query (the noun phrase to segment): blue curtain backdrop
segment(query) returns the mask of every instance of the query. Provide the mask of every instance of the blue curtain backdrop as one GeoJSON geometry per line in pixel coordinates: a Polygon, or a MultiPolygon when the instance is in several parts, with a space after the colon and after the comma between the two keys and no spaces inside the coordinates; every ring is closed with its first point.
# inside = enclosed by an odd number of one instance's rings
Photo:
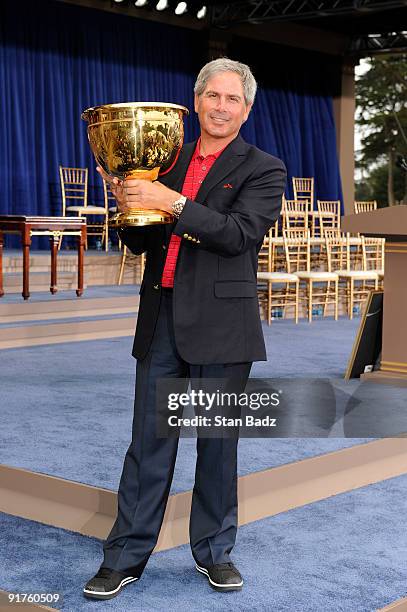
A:
{"type": "MultiPolygon", "coordinates": [[[[86,137],[86,125],[79,117],[86,107],[109,102],[158,100],[185,104],[192,112],[186,123],[186,139],[191,140],[198,135],[198,124],[193,111],[193,85],[197,72],[206,59],[207,51],[206,33],[144,21],[47,0],[40,2],[6,2],[0,3],[0,183],[1,187],[0,214],[59,215],[62,208],[58,170],[59,165],[90,167],[90,202],[102,202],[102,189],[86,137]]],[[[282,158],[286,163],[290,176],[316,176],[317,196],[324,199],[341,198],[341,191],[336,149],[331,92],[309,86],[316,65],[296,71],[295,66],[277,71],[266,74],[251,46],[243,40],[229,55],[245,62],[245,48],[252,48],[250,62],[261,85],[253,111],[243,130],[244,138],[261,148],[282,158]]]]}

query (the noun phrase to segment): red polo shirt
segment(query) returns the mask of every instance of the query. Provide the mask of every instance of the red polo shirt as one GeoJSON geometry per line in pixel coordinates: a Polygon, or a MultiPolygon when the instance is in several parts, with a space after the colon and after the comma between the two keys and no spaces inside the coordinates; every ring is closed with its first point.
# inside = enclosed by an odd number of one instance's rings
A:
{"type": "MultiPolygon", "coordinates": [[[[208,155],[204,158],[200,153],[200,137],[197,144],[186,173],[181,193],[189,199],[194,200],[204,179],[207,175],[211,167],[222,152],[224,148],[214,154],[208,155]]],[[[162,277],[162,287],[173,288],[175,272],[178,254],[182,238],[172,233],[169,244],[162,277]]]]}

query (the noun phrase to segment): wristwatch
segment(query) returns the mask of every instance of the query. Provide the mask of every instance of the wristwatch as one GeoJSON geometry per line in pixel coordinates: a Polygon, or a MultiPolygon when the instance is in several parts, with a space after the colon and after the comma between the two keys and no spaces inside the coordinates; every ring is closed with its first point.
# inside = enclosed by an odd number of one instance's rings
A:
{"type": "Polygon", "coordinates": [[[187,198],[184,196],[180,196],[180,198],[173,202],[171,206],[172,210],[172,214],[178,219],[184,207],[187,198]]]}

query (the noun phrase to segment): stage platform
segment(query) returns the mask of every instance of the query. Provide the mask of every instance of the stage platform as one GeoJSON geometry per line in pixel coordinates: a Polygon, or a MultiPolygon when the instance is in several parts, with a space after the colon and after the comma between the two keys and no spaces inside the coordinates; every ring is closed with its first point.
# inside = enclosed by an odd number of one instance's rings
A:
{"type": "MultiPolygon", "coordinates": [[[[2,440],[0,449],[0,512],[85,535],[104,539],[111,528],[116,512],[116,492],[124,456],[130,441],[133,405],[135,360],[130,356],[139,300],[138,285],[124,286],[89,287],[82,299],[70,291],[51,296],[48,292],[33,293],[33,299],[25,303],[15,294],[6,295],[0,305],[0,342],[2,366],[0,370],[0,403],[2,415],[2,440]]],[[[407,439],[346,438],[343,421],[338,419],[323,438],[242,438],[239,443],[239,524],[246,526],[358,488],[384,481],[404,473],[407,462],[407,439]]],[[[292,320],[279,320],[263,326],[269,361],[254,363],[251,377],[292,379],[292,385],[302,389],[312,379],[325,380],[334,389],[342,409],[359,385],[359,381],[343,381],[343,376],[358,326],[358,320],[323,318],[310,324],[303,320],[296,326],[292,320]]],[[[167,551],[188,542],[188,526],[196,451],[194,438],[181,438],[170,496],[156,551],[167,551]]],[[[372,394],[383,394],[383,403],[406,405],[406,389],[373,386],[372,394]]]]}

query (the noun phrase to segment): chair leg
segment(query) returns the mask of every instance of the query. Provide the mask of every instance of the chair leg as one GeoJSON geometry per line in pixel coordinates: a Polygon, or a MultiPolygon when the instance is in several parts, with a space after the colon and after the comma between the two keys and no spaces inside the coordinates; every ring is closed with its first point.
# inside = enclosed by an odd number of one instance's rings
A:
{"type": "Polygon", "coordinates": [[[350,279],[350,283],[349,302],[349,318],[352,319],[353,319],[353,312],[354,292],[354,280],[352,279],[350,279]]]}
{"type": "Polygon", "coordinates": [[[312,322],[312,311],[313,291],[313,282],[311,279],[308,284],[308,318],[309,322],[312,322]]]}
{"type": "Polygon", "coordinates": [[[124,269],[127,253],[127,248],[128,247],[124,246],[120,267],[118,281],[117,285],[121,285],[123,278],[124,273],[124,269]]]}
{"type": "Polygon", "coordinates": [[[325,317],[326,315],[328,304],[329,295],[330,291],[330,285],[331,281],[327,281],[327,285],[326,290],[324,303],[323,310],[323,316],[325,317]]]}
{"type": "Polygon", "coordinates": [[[272,324],[271,323],[271,314],[272,294],[272,285],[271,281],[268,281],[267,301],[267,317],[268,325],[272,324]]]}
{"type": "Polygon", "coordinates": [[[108,221],[108,215],[106,215],[105,218],[105,229],[104,227],[105,235],[105,252],[108,252],[109,246],[109,237],[108,228],[109,230],[108,221]]]}
{"type": "Polygon", "coordinates": [[[337,322],[338,318],[338,313],[339,293],[339,279],[337,279],[334,281],[335,285],[335,301],[334,305],[335,311],[335,319],[337,322]]]}
{"type": "Polygon", "coordinates": [[[299,282],[295,282],[295,323],[298,324],[299,306],[299,282]]]}

